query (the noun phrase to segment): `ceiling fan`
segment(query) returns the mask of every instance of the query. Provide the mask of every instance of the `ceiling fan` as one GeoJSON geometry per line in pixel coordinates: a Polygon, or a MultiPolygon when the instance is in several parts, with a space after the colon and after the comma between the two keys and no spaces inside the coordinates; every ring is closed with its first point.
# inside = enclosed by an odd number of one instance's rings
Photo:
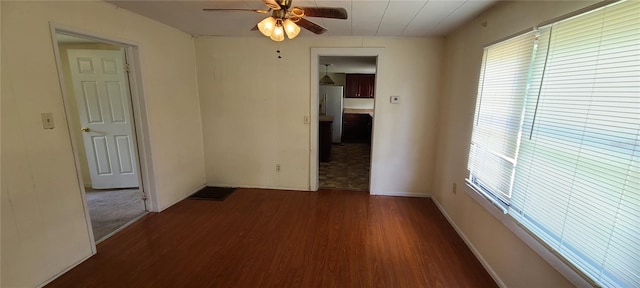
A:
{"type": "Polygon", "coordinates": [[[217,11],[243,11],[263,14],[267,14],[271,13],[271,15],[260,22],[250,30],[258,30],[264,35],[275,41],[283,41],[285,32],[289,39],[295,38],[300,32],[300,26],[316,34],[326,33],[327,29],[319,25],[304,18],[305,17],[312,17],[342,19],[347,19],[348,17],[346,9],[334,7],[291,7],[292,0],[262,0],[269,10],[251,9],[235,9],[231,8],[213,9],[205,8],[204,11],[214,12],[217,11]]]}

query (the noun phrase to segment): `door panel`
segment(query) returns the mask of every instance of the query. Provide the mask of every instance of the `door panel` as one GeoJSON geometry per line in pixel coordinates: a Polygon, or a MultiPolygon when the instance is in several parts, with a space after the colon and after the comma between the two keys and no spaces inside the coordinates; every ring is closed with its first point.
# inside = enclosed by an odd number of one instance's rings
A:
{"type": "Polygon", "coordinates": [[[84,74],[89,73],[94,73],[93,62],[94,61],[90,58],[84,57],[78,57],[76,62],[80,73],[84,74]]]}
{"type": "Polygon", "coordinates": [[[115,136],[118,159],[119,166],[121,174],[130,174],[134,173],[134,164],[131,160],[133,159],[133,155],[130,146],[130,137],[126,135],[122,135],[118,136],[115,136]]]}
{"type": "Polygon", "coordinates": [[[121,86],[119,82],[110,81],[105,83],[106,87],[107,94],[109,101],[110,110],[113,123],[119,123],[126,124],[126,114],[127,112],[124,103],[123,96],[121,92],[124,90],[121,86]]]}
{"type": "Polygon", "coordinates": [[[108,74],[118,74],[117,67],[118,67],[117,62],[115,59],[109,58],[102,58],[102,61],[103,73],[108,74]]]}
{"type": "Polygon", "coordinates": [[[97,189],[138,187],[137,157],[131,104],[126,76],[124,57],[123,51],[114,50],[67,49],[75,97],[77,104],[80,124],[83,129],[83,136],[92,186],[97,189]]]}
{"type": "Polygon", "coordinates": [[[87,114],[87,121],[90,123],[102,123],[103,121],[102,112],[102,108],[101,108],[97,84],[95,81],[82,81],[82,96],[84,99],[85,103],[84,107],[78,108],[86,110],[87,114]]]}
{"type": "Polygon", "coordinates": [[[111,175],[111,167],[109,159],[109,151],[106,137],[102,136],[92,136],[93,148],[93,153],[95,153],[96,164],[97,174],[100,175],[111,175]]]}

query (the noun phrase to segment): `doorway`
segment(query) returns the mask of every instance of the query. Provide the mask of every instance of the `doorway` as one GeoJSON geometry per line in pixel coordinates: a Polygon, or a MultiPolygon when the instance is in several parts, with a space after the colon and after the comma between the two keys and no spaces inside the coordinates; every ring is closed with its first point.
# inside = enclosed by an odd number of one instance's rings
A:
{"type": "Polygon", "coordinates": [[[320,71],[319,100],[319,146],[319,189],[330,189],[360,191],[369,191],[372,130],[372,125],[374,116],[375,82],[376,78],[377,56],[320,56],[319,61],[325,71],[320,71]]]}
{"type": "Polygon", "coordinates": [[[375,93],[379,84],[380,69],[379,65],[383,56],[384,48],[312,48],[311,59],[311,71],[310,144],[311,148],[310,159],[310,190],[316,191],[320,188],[367,191],[371,194],[376,194],[376,169],[375,165],[376,153],[375,122],[380,120],[375,117],[375,93]],[[328,99],[341,97],[329,96],[325,89],[341,86],[342,94],[340,108],[333,112],[328,112],[335,103],[327,103],[328,99]],[[325,85],[325,74],[332,78],[332,84],[325,85]],[[330,157],[326,157],[327,142],[331,148],[330,157]]]}
{"type": "Polygon", "coordinates": [[[126,47],[75,34],[56,31],[55,36],[60,76],[63,87],[67,119],[75,154],[79,181],[83,195],[91,229],[95,243],[101,242],[141,217],[147,212],[146,195],[142,179],[141,163],[139,155],[133,104],[126,47]]]}

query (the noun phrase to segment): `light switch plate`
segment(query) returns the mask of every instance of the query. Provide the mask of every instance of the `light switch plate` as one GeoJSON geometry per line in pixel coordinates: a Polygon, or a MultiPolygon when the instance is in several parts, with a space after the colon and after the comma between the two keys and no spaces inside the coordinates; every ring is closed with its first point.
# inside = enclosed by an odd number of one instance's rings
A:
{"type": "Polygon", "coordinates": [[[41,115],[44,129],[53,129],[54,127],[53,117],[52,113],[42,113],[41,115]]]}
{"type": "Polygon", "coordinates": [[[390,103],[394,104],[398,104],[401,103],[400,98],[400,96],[390,96],[390,103]]]}

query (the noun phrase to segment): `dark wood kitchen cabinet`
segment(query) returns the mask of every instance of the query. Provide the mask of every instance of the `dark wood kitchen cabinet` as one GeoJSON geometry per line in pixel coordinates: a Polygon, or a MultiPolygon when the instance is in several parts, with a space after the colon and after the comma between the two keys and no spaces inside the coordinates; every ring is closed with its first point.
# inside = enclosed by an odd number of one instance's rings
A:
{"type": "Polygon", "coordinates": [[[346,91],[345,98],[374,98],[375,90],[375,74],[346,74],[346,91]]]}
{"type": "Polygon", "coordinates": [[[345,78],[346,86],[345,97],[348,98],[353,98],[358,97],[355,95],[358,95],[360,90],[359,83],[359,79],[358,74],[346,74],[346,80],[345,78]]]}
{"type": "Polygon", "coordinates": [[[331,153],[332,141],[332,129],[333,117],[329,116],[330,117],[324,116],[320,116],[321,118],[319,124],[319,158],[320,162],[329,162],[331,153]]]}
{"type": "Polygon", "coordinates": [[[372,117],[368,114],[357,114],[345,113],[343,116],[343,129],[342,142],[349,143],[371,143],[372,127],[372,117]]]}

